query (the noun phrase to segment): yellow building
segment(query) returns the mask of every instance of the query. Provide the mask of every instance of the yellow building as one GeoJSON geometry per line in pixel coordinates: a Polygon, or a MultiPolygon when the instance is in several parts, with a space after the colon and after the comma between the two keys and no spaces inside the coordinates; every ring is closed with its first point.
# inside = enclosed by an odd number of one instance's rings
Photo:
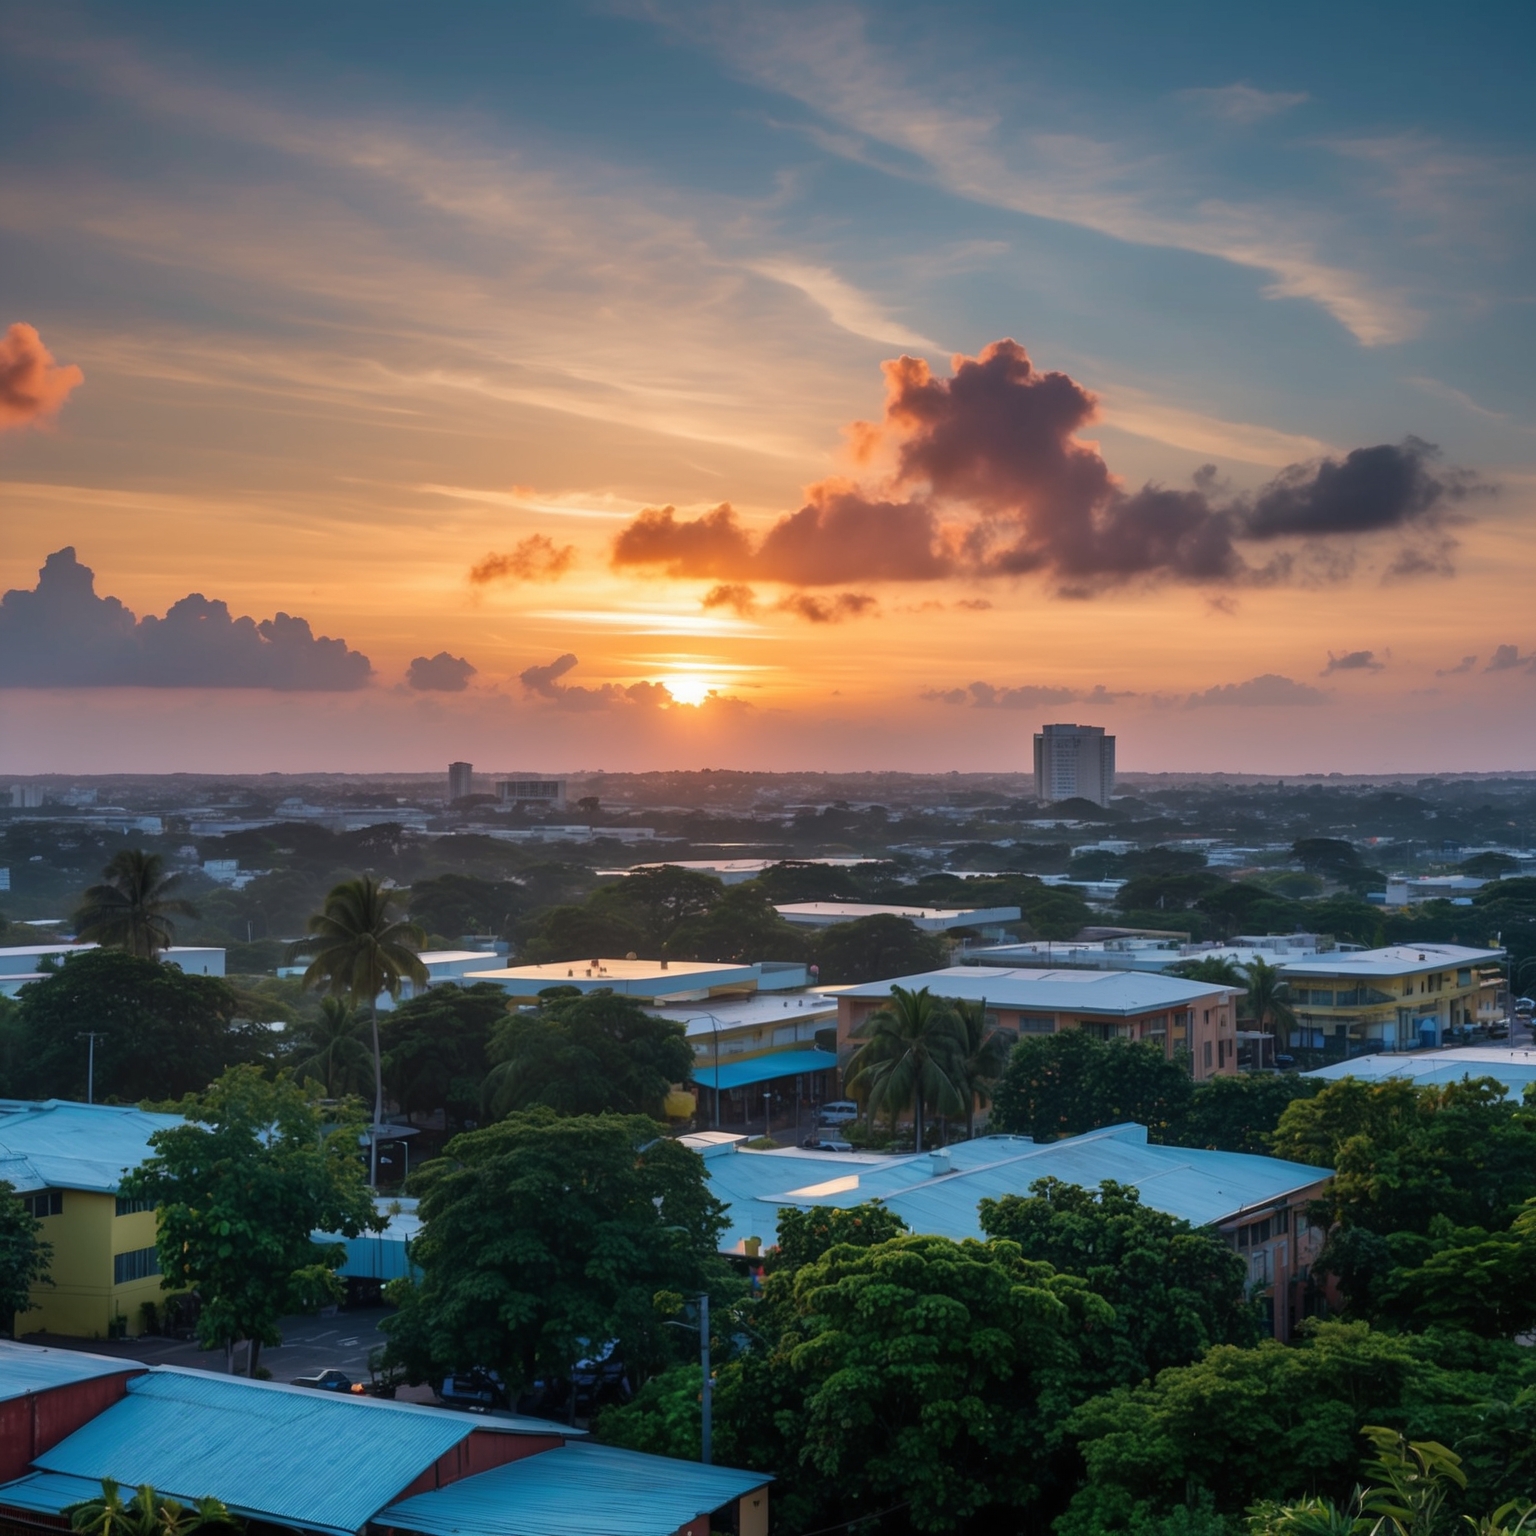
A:
{"type": "Polygon", "coordinates": [[[1498,987],[1489,975],[1505,952],[1447,944],[1407,944],[1372,950],[1333,951],[1280,965],[1288,991],[1288,1001],[1296,1019],[1293,1043],[1343,1058],[1378,1052],[1416,1049],[1444,1045],[1449,1031],[1490,1021],[1489,994],[1498,987]]]}
{"type": "Polygon", "coordinates": [[[131,1106],[0,1100],[0,1176],[42,1222],[42,1238],[52,1246],[50,1282],[33,1287],[32,1308],[14,1318],[16,1333],[46,1332],[94,1339],[142,1331],[144,1302],[160,1303],[161,1284],[155,1250],[156,1224],[154,1211],[121,1199],[118,1193],[123,1175],[150,1154],[149,1137],[181,1122],[178,1116],[147,1113],[131,1106]]]}

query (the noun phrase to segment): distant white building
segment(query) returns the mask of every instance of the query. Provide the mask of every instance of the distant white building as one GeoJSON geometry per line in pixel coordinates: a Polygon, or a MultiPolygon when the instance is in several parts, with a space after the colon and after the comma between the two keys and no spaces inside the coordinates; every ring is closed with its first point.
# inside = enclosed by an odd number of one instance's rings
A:
{"type": "MultiPolygon", "coordinates": [[[[44,943],[31,945],[0,947],[0,996],[15,996],[28,983],[42,979],[47,973],[41,968],[45,959],[63,963],[73,956],[98,948],[94,943],[44,943]]],[[[175,965],[188,974],[223,977],[226,973],[226,951],[221,947],[173,946],[162,952],[161,960],[175,965]]]]}
{"type": "Polygon", "coordinates": [[[1470,905],[1472,894],[1490,882],[1486,880],[1462,875],[1445,875],[1416,877],[1395,875],[1387,878],[1384,905],[1390,908],[1402,908],[1432,900],[1450,900],[1455,904],[1470,905]]]}
{"type": "Polygon", "coordinates": [[[1034,738],[1035,797],[1047,803],[1082,798],[1107,807],[1111,803],[1115,786],[1115,737],[1106,734],[1102,727],[1047,723],[1034,738]]]}
{"type": "Polygon", "coordinates": [[[496,781],[496,793],[499,800],[506,805],[544,808],[563,812],[566,808],[566,780],[562,778],[517,778],[496,781]]]}
{"type": "Polygon", "coordinates": [[[925,932],[946,932],[962,928],[980,929],[986,935],[1000,935],[1004,925],[1019,921],[1022,914],[1017,905],[970,909],[946,909],[904,904],[872,904],[816,901],[778,905],[776,910],[781,918],[794,925],[821,928],[877,916],[894,916],[906,919],[925,932]]]}
{"type": "Polygon", "coordinates": [[[448,764],[448,798],[450,802],[465,799],[473,793],[473,768],[471,763],[458,761],[448,764]]]}

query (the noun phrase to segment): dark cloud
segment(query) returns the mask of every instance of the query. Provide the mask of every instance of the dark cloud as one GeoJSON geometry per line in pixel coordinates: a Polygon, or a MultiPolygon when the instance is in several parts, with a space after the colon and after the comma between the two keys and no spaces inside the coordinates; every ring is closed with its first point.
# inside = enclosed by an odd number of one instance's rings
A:
{"type": "Polygon", "coordinates": [[[373,671],[367,657],[348,648],[343,640],[315,636],[307,620],[283,613],[262,621],[232,616],[226,604],[193,593],[174,604],[161,619],[149,614],[140,620],[116,598],[96,595],[93,571],[79,563],[72,547],[48,556],[35,589],[13,589],[0,598],[0,686],[27,687],[114,686],[252,688],[339,692],[365,687],[373,671]]]}
{"type": "Polygon", "coordinates": [[[1336,657],[1330,650],[1327,665],[1319,675],[1324,676],[1343,671],[1378,671],[1384,669],[1385,663],[1377,659],[1374,652],[1370,650],[1357,650],[1336,657]]]}
{"type": "Polygon", "coordinates": [[[443,650],[431,658],[419,656],[413,659],[409,667],[406,680],[409,687],[418,691],[461,692],[467,688],[470,679],[478,670],[464,658],[457,658],[443,650]]]}
{"type": "Polygon", "coordinates": [[[1489,662],[1482,670],[1486,673],[1495,673],[1510,670],[1530,664],[1536,658],[1522,655],[1516,645],[1503,644],[1496,648],[1489,662]]]}
{"type": "Polygon", "coordinates": [[[1316,705],[1327,702],[1328,694],[1311,686],[1278,674],[1264,674],[1240,683],[1214,686],[1201,693],[1191,695],[1187,701],[1188,707],[1221,706],[1255,707],[1316,705]]]}
{"type": "Polygon", "coordinates": [[[646,510],[619,534],[613,564],[734,583],[761,580],[806,587],[873,581],[925,581],[951,576],[1043,574],[1062,595],[1084,597],[1115,583],[1150,579],[1253,584],[1344,579],[1354,567],[1348,540],[1391,533],[1406,541],[1389,574],[1412,575],[1447,570],[1452,545],[1444,530],[1463,501],[1487,488],[1466,472],[1439,468],[1435,448],[1416,437],[1288,467],[1251,497],[1232,493],[1208,465],[1195,470],[1188,487],[1122,487],[1095,446],[1077,437],[1098,411],[1095,396],[1063,372],[1039,372],[1018,343],[1003,339],[973,358],[956,358],[952,377],[937,377],[925,361],[906,356],[884,365],[888,397],[882,424],[856,423],[852,434],[864,462],[886,452],[895,465],[885,485],[873,488],[834,478],[808,488],[806,504],[756,540],[726,503],[695,519],[679,518],[672,507],[646,510]],[[1273,549],[1257,563],[1242,552],[1244,545],[1270,546],[1288,539],[1303,549],[1273,549]]]}
{"type": "Polygon", "coordinates": [[[775,606],[778,610],[792,613],[814,624],[838,623],[848,619],[873,615],[878,606],[875,598],[867,594],[852,592],[844,592],[829,598],[823,598],[804,593],[791,594],[775,606]]]}
{"type": "Polygon", "coordinates": [[[575,556],[574,545],[557,546],[547,535],[533,534],[523,539],[509,553],[490,553],[473,566],[469,574],[471,585],[482,585],[501,580],[524,581],[554,581],[559,579],[571,565],[575,556]]]}
{"type": "Polygon", "coordinates": [[[85,381],[82,371],[74,365],[58,365],[35,328],[25,323],[13,323],[0,340],[0,431],[22,428],[40,423],[57,414],[73,390],[85,381]]]}
{"type": "Polygon", "coordinates": [[[561,680],[578,665],[578,658],[572,653],[565,653],[549,664],[529,666],[518,675],[527,695],[548,701],[560,709],[582,712],[607,709],[615,706],[632,705],[656,707],[673,703],[672,697],[665,685],[643,681],[626,687],[611,683],[595,688],[566,684],[561,680]]]}
{"type": "Polygon", "coordinates": [[[1479,657],[1475,655],[1465,655],[1455,666],[1445,669],[1437,669],[1436,675],[1441,677],[1466,674],[1471,672],[1475,667],[1479,657]]]}
{"type": "Polygon", "coordinates": [[[722,607],[730,607],[739,615],[745,617],[755,614],[759,609],[754,591],[750,586],[739,583],[717,584],[702,598],[702,605],[706,611],[722,607]]]}

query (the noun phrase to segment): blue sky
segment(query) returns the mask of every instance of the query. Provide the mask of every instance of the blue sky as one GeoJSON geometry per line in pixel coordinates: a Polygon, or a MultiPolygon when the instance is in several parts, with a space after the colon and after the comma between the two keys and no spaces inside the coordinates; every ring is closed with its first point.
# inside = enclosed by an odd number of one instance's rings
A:
{"type": "MultiPolygon", "coordinates": [[[[1153,766],[1500,766],[1534,745],[1507,705],[1510,666],[1483,676],[1501,644],[1524,661],[1534,465],[1531,8],[1110,6],[1067,12],[1007,5],[10,6],[0,29],[0,329],[21,321],[86,378],[64,406],[0,438],[0,487],[21,513],[0,536],[0,587],[31,589],[45,556],[66,545],[139,615],[200,591],[260,620],[286,610],[369,655],[377,681],[349,703],[362,755],[439,753],[467,735],[483,757],[511,752],[532,720],[561,762],[608,750],[603,708],[537,693],[521,673],[573,653],[595,697],[629,713],[636,762],[713,757],[946,767],[953,749],[913,742],[949,716],[933,699],[974,682],[1094,700],[1153,766]],[[612,567],[611,538],[646,506],[675,505],[685,520],[727,500],[756,537],[822,487],[873,472],[848,458],[845,424],[881,417],[881,363],[907,351],[941,374],[1004,336],[1099,397],[1098,418],[1083,429],[1120,485],[1185,487],[1207,462],[1232,507],[1287,468],[1417,436],[1481,490],[1415,527],[1423,577],[1400,580],[1399,533],[1297,546],[1287,580],[1191,580],[1158,567],[1084,591],[969,567],[921,590],[871,574],[836,615],[771,584],[729,614],[700,580],[612,567]],[[466,586],[474,563],[537,535],[573,552],[561,573],[466,586]],[[1309,702],[1189,712],[1188,700],[1273,675],[1322,694],[1309,702]],[[425,699],[401,683],[412,657],[446,651],[476,668],[467,688],[425,699]],[[1335,764],[1341,710],[1380,728],[1335,764]],[[1378,663],[1316,681],[1329,656],[1364,651],[1378,663]],[[666,685],[679,708],[640,708],[631,689],[666,685]]],[[[314,750],[304,701],[229,690],[197,699],[235,721],[294,717],[281,765],[314,750]]],[[[78,751],[55,701],[9,688],[0,705],[66,754],[78,751]]],[[[991,708],[963,750],[998,767],[1035,721],[991,708]]],[[[190,693],[154,695],[159,734],[125,748],[147,764],[190,693]]],[[[265,724],[229,749],[278,751],[265,724]]]]}

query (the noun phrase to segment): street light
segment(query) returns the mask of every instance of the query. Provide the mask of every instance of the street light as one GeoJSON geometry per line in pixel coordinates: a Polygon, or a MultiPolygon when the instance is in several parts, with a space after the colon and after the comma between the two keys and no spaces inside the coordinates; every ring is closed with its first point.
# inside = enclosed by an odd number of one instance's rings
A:
{"type": "Polygon", "coordinates": [[[710,1021],[714,1042],[714,1070],[712,1119],[714,1129],[720,1129],[720,1092],[719,1079],[720,1063],[719,1040],[719,1025],[716,1016],[711,1013],[703,1013],[696,1016],[710,1021]]]}
{"type": "Polygon", "coordinates": [[[698,1293],[695,1297],[698,1320],[697,1325],[669,1320],[669,1325],[686,1329],[696,1327],[700,1338],[701,1389],[701,1462],[707,1465],[712,1463],[712,1391],[710,1345],[709,1298],[707,1293],[698,1293]]]}
{"type": "Polygon", "coordinates": [[[104,1032],[94,1032],[89,1031],[78,1034],[76,1038],[84,1038],[88,1040],[88,1069],[87,1104],[94,1104],[94,1063],[95,1041],[99,1038],[105,1038],[104,1032]]]}

